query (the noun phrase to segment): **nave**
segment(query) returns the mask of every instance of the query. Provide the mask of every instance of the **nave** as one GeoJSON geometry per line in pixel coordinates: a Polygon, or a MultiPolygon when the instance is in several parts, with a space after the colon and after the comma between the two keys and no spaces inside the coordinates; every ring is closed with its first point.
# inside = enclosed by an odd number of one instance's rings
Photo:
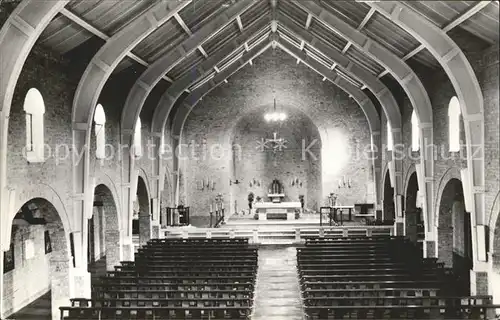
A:
{"type": "Polygon", "coordinates": [[[240,0],[0,0],[0,245],[4,260],[0,265],[0,319],[61,320],[61,310],[66,317],[148,318],[159,312],[159,318],[245,318],[260,319],[330,318],[493,317],[492,306],[500,304],[500,121],[499,70],[500,8],[499,1],[240,0]],[[228,242],[212,246],[195,242],[204,240],[228,242]],[[238,250],[219,249],[236,245],[238,250]]]}
{"type": "Polygon", "coordinates": [[[452,272],[436,259],[423,259],[418,249],[401,237],[371,237],[343,238],[309,238],[301,247],[263,246],[257,248],[248,244],[248,239],[228,238],[169,239],[153,240],[140,250],[135,262],[123,262],[93,285],[92,299],[71,299],[72,306],[60,307],[62,320],[79,319],[442,319],[494,319],[500,306],[492,304],[492,296],[474,296],[460,295],[452,272]]]}

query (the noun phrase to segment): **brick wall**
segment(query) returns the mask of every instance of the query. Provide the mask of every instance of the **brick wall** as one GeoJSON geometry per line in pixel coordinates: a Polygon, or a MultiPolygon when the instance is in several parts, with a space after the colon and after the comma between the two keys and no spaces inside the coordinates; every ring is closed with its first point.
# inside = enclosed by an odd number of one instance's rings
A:
{"type": "Polygon", "coordinates": [[[24,188],[30,185],[38,185],[43,184],[50,185],[60,197],[64,203],[68,205],[68,211],[71,211],[72,169],[70,159],[62,159],[65,147],[71,145],[71,109],[73,94],[78,80],[64,72],[64,61],[58,63],[57,58],[36,47],[29,56],[25,64],[15,89],[10,115],[8,132],[7,167],[7,179],[8,187],[15,189],[17,193],[22,195],[24,188]],[[43,163],[28,163],[23,156],[23,149],[26,144],[26,131],[25,114],[23,110],[24,98],[28,90],[33,87],[37,88],[42,94],[45,105],[44,129],[46,147],[45,156],[49,158],[43,163]],[[55,155],[57,151],[61,160],[55,155]]]}
{"type": "MultiPolygon", "coordinates": [[[[332,191],[340,193],[339,201],[345,204],[357,201],[369,201],[366,196],[368,192],[366,182],[369,175],[369,164],[361,155],[370,141],[369,127],[366,118],[359,106],[342,91],[329,82],[323,82],[320,76],[302,64],[297,65],[295,60],[280,50],[268,51],[254,61],[253,66],[246,66],[230,79],[228,84],[224,84],[214,90],[199,102],[187,119],[183,134],[184,144],[193,140],[200,145],[205,139],[208,146],[219,143],[228,146],[231,139],[227,134],[241,118],[253,111],[263,113],[271,108],[275,97],[278,104],[297,109],[307,115],[318,129],[322,140],[322,184],[321,205],[325,204],[327,195],[332,191]],[[351,189],[337,189],[339,179],[344,175],[354,181],[351,189]]],[[[225,196],[227,209],[230,199],[230,163],[229,159],[216,161],[209,160],[187,160],[183,167],[186,173],[186,198],[189,205],[193,208],[192,215],[203,215],[208,209],[208,195],[203,195],[196,191],[196,180],[203,176],[211,176],[216,183],[216,189],[212,196],[221,191],[225,196]]],[[[293,172],[296,168],[291,168],[285,171],[293,172]]]]}
{"type": "Polygon", "coordinates": [[[233,144],[234,177],[243,182],[233,188],[233,200],[238,202],[238,208],[247,209],[247,195],[251,191],[257,196],[262,197],[264,201],[268,201],[267,195],[273,180],[278,179],[281,183],[286,196],[284,201],[299,201],[299,195],[303,194],[305,198],[305,207],[319,211],[318,205],[321,200],[321,167],[319,163],[321,159],[321,142],[317,129],[309,119],[295,110],[279,106],[279,110],[283,110],[288,116],[285,124],[268,123],[262,118],[265,111],[261,109],[246,116],[240,121],[235,129],[233,144]],[[276,130],[278,138],[287,139],[284,147],[276,152],[267,146],[260,148],[259,143],[264,139],[272,138],[276,130]],[[309,148],[310,153],[305,152],[305,148],[315,140],[317,141],[309,148]],[[260,181],[260,186],[249,184],[255,180],[260,181]],[[299,182],[292,185],[292,179],[299,182]]]}
{"type": "MultiPolygon", "coordinates": [[[[26,200],[45,194],[41,188],[50,188],[57,200],[62,202],[73,230],[63,230],[67,233],[83,228],[79,224],[82,218],[71,216],[73,211],[72,195],[73,185],[72,163],[70,153],[72,141],[71,116],[74,94],[84,68],[75,65],[70,57],[63,57],[49,52],[39,45],[35,45],[24,66],[15,89],[9,121],[7,155],[7,187],[14,190],[17,198],[26,200]],[[22,152],[26,144],[26,123],[23,105],[26,93],[32,87],[37,88],[41,93],[45,102],[44,135],[46,146],[46,161],[42,163],[27,163],[22,152]],[[40,190],[40,195],[32,190],[37,188],[40,190]]],[[[95,131],[91,133],[90,174],[112,191],[113,201],[119,210],[123,207],[122,186],[122,163],[118,150],[121,142],[120,129],[121,112],[127,82],[131,86],[135,79],[126,73],[111,77],[98,102],[102,104],[106,115],[106,159],[98,162],[95,157],[95,131]]],[[[54,266],[59,265],[61,270],[67,271],[67,276],[61,273],[58,280],[64,288],[55,290],[56,299],[62,301],[61,295],[69,296],[68,280],[69,268],[65,257],[57,257],[54,266]]],[[[151,184],[152,160],[146,156],[137,161],[136,165],[151,184]]],[[[143,143],[146,147],[149,136],[149,120],[143,121],[143,143]]],[[[100,239],[95,251],[96,255],[102,256],[107,249],[102,247],[100,239]]],[[[109,234],[110,243],[118,244],[119,233],[109,234]]],[[[117,262],[120,255],[119,251],[113,251],[113,262],[117,262]]],[[[127,221],[129,217],[120,212],[121,218],[127,221]]],[[[87,251],[82,249],[82,255],[86,257],[87,251]]],[[[57,301],[54,306],[59,306],[57,301]]]]}
{"type": "MultiPolygon", "coordinates": [[[[485,180],[486,184],[485,186],[486,192],[485,197],[486,221],[490,221],[491,217],[495,214],[495,200],[500,190],[500,153],[500,130],[499,81],[499,50],[498,46],[492,46],[490,49],[486,50],[482,56],[479,77],[484,98],[485,122],[485,180]]],[[[499,209],[496,207],[497,213],[499,209]]]]}
{"type": "MultiPolygon", "coordinates": [[[[489,221],[494,200],[500,188],[498,153],[500,141],[498,128],[500,123],[498,101],[498,47],[493,46],[488,48],[484,43],[480,43],[471,35],[464,31],[455,30],[449,34],[459,45],[463,50],[475,71],[483,93],[484,101],[485,127],[486,200],[486,221],[489,221]]],[[[460,133],[462,145],[461,154],[448,152],[448,105],[451,98],[456,95],[452,85],[447,76],[441,69],[435,71],[411,64],[413,68],[418,75],[427,91],[433,108],[433,125],[434,143],[437,147],[435,155],[433,199],[434,205],[432,209],[436,211],[439,206],[437,202],[438,196],[442,193],[447,181],[442,180],[447,172],[453,169],[457,170],[466,167],[465,133],[462,124],[460,133]]],[[[406,149],[405,154],[411,156],[411,116],[413,108],[408,98],[403,93],[403,98],[398,100],[402,114],[403,126],[403,140],[406,149]]],[[[407,157],[403,162],[403,173],[406,173],[415,162],[411,157],[407,157]]],[[[382,144],[387,145],[386,126],[386,117],[382,116],[382,144]]],[[[396,96],[402,95],[399,88],[394,90],[396,96]]],[[[386,165],[386,160],[383,156],[383,169],[386,165]]]]}
{"type": "MultiPolygon", "coordinates": [[[[71,212],[72,172],[71,162],[67,148],[72,143],[71,116],[74,93],[82,74],[73,72],[77,67],[72,66],[74,62],[66,58],[49,53],[40,46],[36,46],[30,54],[24,66],[15,90],[11,111],[9,125],[8,158],[8,186],[21,192],[25,184],[37,184],[42,183],[52,186],[68,207],[71,212]],[[44,99],[46,112],[44,117],[46,150],[45,156],[49,158],[43,163],[31,164],[24,159],[22,151],[25,146],[25,114],[23,110],[24,98],[28,90],[33,87],[37,88],[41,93],[44,99]]],[[[93,127],[91,138],[90,171],[92,176],[100,178],[106,182],[109,189],[121,191],[122,174],[121,157],[119,152],[121,111],[126,95],[123,95],[127,87],[133,85],[135,72],[127,72],[112,76],[104,88],[98,102],[102,104],[106,115],[106,159],[98,162],[95,157],[95,132],[93,127]]],[[[143,120],[142,132],[144,151],[144,156],[136,161],[136,167],[148,178],[146,182],[151,183],[152,161],[148,154],[148,145],[150,126],[149,119],[143,120]]],[[[117,192],[115,202],[121,203],[121,192],[117,192]]],[[[150,190],[152,185],[147,185],[150,190]]]]}
{"type": "Polygon", "coordinates": [[[490,281],[490,292],[493,296],[494,302],[496,304],[500,303],[500,219],[497,218],[497,220],[495,223],[495,230],[491,233],[490,233],[493,238],[493,248],[489,248],[494,251],[490,255],[490,260],[492,267],[489,279],[490,281]]]}

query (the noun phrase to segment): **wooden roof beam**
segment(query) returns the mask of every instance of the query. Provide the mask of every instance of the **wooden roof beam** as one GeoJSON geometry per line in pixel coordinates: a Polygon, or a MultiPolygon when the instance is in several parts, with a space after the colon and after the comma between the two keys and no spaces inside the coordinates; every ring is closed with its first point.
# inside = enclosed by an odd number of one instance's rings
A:
{"type": "MultiPolygon", "coordinates": [[[[488,5],[492,1],[480,1],[466,11],[458,16],[453,20],[441,29],[445,32],[448,32],[454,28],[458,26],[469,19],[488,5]]],[[[404,62],[417,54],[422,51],[426,47],[422,44],[417,47],[404,56],[403,58],[404,62]]],[[[387,74],[389,71],[385,70],[377,76],[381,77],[387,74]]]]}
{"type": "MultiPolygon", "coordinates": [[[[70,20],[94,35],[106,41],[111,37],[109,36],[81,18],[64,7],[60,12],[60,13],[70,20]]],[[[148,67],[150,64],[146,61],[130,51],[127,56],[138,63],[144,66],[148,67]]],[[[170,83],[174,81],[166,75],[162,78],[170,83]]]]}

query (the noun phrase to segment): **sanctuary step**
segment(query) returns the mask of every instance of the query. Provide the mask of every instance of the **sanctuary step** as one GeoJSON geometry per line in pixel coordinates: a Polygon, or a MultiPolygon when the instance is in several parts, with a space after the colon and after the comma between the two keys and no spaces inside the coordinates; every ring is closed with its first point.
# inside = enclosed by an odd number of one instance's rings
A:
{"type": "Polygon", "coordinates": [[[251,244],[303,244],[307,238],[314,237],[332,237],[337,238],[357,236],[358,237],[383,236],[389,236],[393,234],[393,226],[368,226],[356,225],[348,226],[322,227],[313,224],[280,220],[268,221],[252,221],[229,220],[227,224],[223,225],[219,228],[171,228],[160,230],[161,235],[168,239],[190,239],[211,238],[215,239],[220,238],[246,238],[251,244]]]}
{"type": "Polygon", "coordinates": [[[274,245],[272,246],[263,246],[259,248],[259,257],[255,296],[254,309],[252,315],[252,320],[303,320],[304,316],[300,294],[300,289],[296,266],[295,247],[279,246],[274,245]]]}
{"type": "Polygon", "coordinates": [[[270,220],[287,220],[287,213],[267,213],[267,219],[270,220]]]}

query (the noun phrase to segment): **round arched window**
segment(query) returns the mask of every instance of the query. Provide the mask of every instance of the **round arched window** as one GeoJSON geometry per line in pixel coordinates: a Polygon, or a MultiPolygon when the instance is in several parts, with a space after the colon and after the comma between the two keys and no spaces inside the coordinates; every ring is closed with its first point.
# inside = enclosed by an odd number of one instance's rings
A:
{"type": "Polygon", "coordinates": [[[413,111],[411,119],[412,131],[412,151],[418,151],[419,149],[419,142],[420,136],[419,125],[419,121],[415,111],[413,111]]]}
{"type": "Polygon", "coordinates": [[[44,119],[45,107],[43,98],[40,92],[35,88],[31,88],[27,93],[24,102],[23,108],[26,114],[26,157],[29,162],[44,162],[44,119]]]}
{"type": "Polygon", "coordinates": [[[105,134],[105,127],[106,119],[105,115],[104,110],[101,104],[97,104],[94,116],[94,122],[95,126],[94,127],[96,138],[96,156],[99,160],[105,158],[105,145],[106,141],[105,134]]]}
{"type": "Polygon", "coordinates": [[[450,99],[448,108],[449,126],[449,152],[458,152],[460,149],[460,119],[461,111],[460,104],[458,98],[455,96],[450,99]]]}

